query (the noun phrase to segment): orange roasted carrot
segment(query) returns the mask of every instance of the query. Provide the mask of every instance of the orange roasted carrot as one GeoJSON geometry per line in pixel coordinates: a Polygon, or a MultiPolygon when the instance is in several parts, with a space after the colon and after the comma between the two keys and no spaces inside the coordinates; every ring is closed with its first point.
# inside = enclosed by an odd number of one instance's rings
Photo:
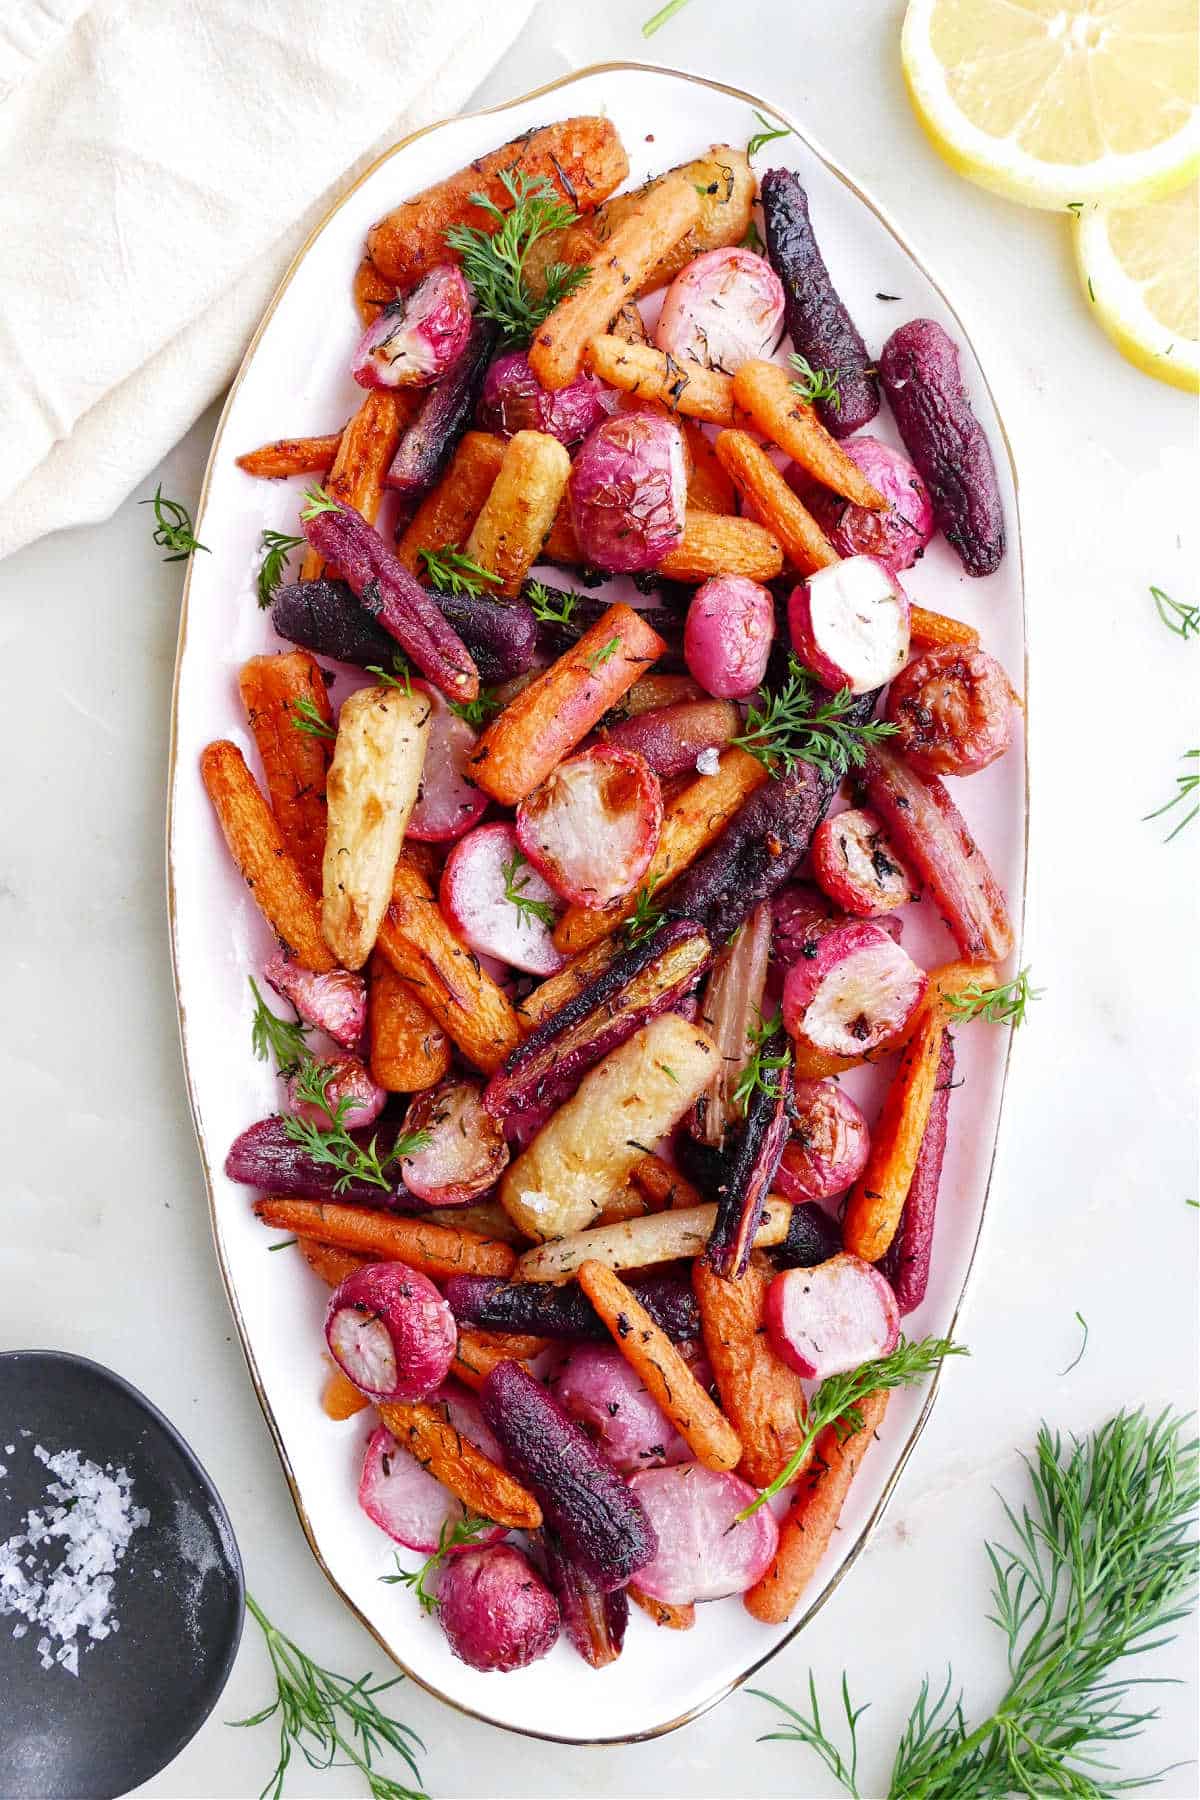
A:
{"type": "Polygon", "coordinates": [[[374,1258],[326,1245],[314,1239],[301,1236],[298,1240],[298,1246],[308,1266],[330,1287],[337,1287],[345,1279],[374,1258]]]}
{"type": "Polygon", "coordinates": [[[744,363],[732,378],[735,401],[748,414],[757,428],[826,487],[860,505],[875,510],[885,510],[887,503],[818,419],[813,407],[801,399],[786,370],[767,361],[754,360],[744,363]]]}
{"type": "Polygon", "coordinates": [[[687,504],[697,510],[732,516],[737,510],[737,493],[734,483],[720,462],[713,444],[696,422],[685,418],[679,422],[692,462],[687,493],[687,504]]]}
{"type": "Polygon", "coordinates": [[[201,774],[230,851],[259,908],[284,945],[304,967],[321,974],[337,966],[322,933],[320,907],[286,845],[274,815],[250,773],[240,750],[228,740],[218,740],[206,746],[200,757],[201,774]]]}
{"type": "Polygon", "coordinates": [[[326,685],[315,659],[303,649],[286,653],[255,656],[243,665],[238,684],[266,777],[271,806],[286,844],[314,894],[320,892],[327,819],[326,779],[332,754],[333,718],[326,685]],[[324,725],[327,733],[303,728],[315,720],[324,725]]]}
{"type": "Polygon", "coordinates": [[[334,1247],[404,1262],[437,1280],[464,1273],[510,1276],[517,1262],[511,1247],[469,1232],[349,1204],[268,1198],[256,1202],[255,1212],[263,1222],[334,1247]]]}
{"type": "Polygon", "coordinates": [[[399,976],[407,983],[471,1063],[491,1075],[520,1042],[521,1031],[517,1015],[504,992],[481,965],[478,958],[455,936],[433,898],[400,896],[389,905],[377,939],[377,946],[399,976]]]}
{"type": "Polygon", "coordinates": [[[438,1022],[377,948],[372,954],[368,970],[368,1060],[373,1079],[389,1092],[414,1093],[433,1087],[448,1073],[451,1057],[450,1041],[438,1022]]]}
{"type": "Polygon", "coordinates": [[[769,581],[780,574],[783,564],[783,548],[772,531],[748,518],[732,517],[689,507],[686,512],[683,537],[678,546],[666,554],[659,566],[659,572],[664,578],[699,584],[716,575],[738,575],[760,582],[769,581]]]}
{"type": "Polygon", "coordinates": [[[724,1417],[670,1338],[651,1318],[634,1293],[613,1269],[591,1258],[580,1265],[576,1278],[609,1330],[618,1349],[701,1463],[717,1471],[733,1470],[742,1458],[743,1446],[731,1423],[724,1417]]]}
{"type": "Polygon", "coordinates": [[[849,1193],[843,1220],[844,1249],[873,1263],[883,1256],[894,1237],[908,1192],[932,1103],[945,1026],[935,1007],[924,1010],[886,1095],[880,1116],[874,1130],[866,1166],[849,1193]]]}
{"type": "Polygon", "coordinates": [[[524,1031],[531,1031],[558,1012],[564,1005],[591,984],[613,959],[617,948],[608,938],[602,938],[576,956],[554,975],[545,979],[527,995],[516,1002],[516,1011],[524,1031]]]}
{"type": "Polygon", "coordinates": [[[355,307],[364,326],[374,323],[381,307],[390,304],[396,297],[396,285],[382,277],[368,255],[364,255],[356,270],[352,289],[355,307]]]}
{"type": "Polygon", "coordinates": [[[764,1623],[781,1623],[789,1617],[818,1567],[835,1529],[850,1485],[866,1451],[885,1414],[889,1395],[886,1390],[876,1390],[858,1405],[862,1424],[841,1442],[835,1426],[829,1426],[817,1437],[813,1461],[796,1485],[789,1510],[781,1524],[776,1555],[765,1576],[743,1596],[747,1611],[764,1623]]]}
{"type": "Polygon", "coordinates": [[[634,1166],[630,1177],[651,1204],[644,1210],[655,1211],[671,1210],[705,1204],[705,1198],[681,1173],[656,1154],[651,1153],[642,1157],[634,1166]]]}
{"type": "Polygon", "coordinates": [[[497,1363],[507,1360],[526,1361],[549,1348],[550,1340],[522,1334],[507,1334],[460,1327],[455,1355],[451,1367],[451,1373],[473,1389],[479,1389],[488,1374],[497,1363]]]}
{"type": "Polygon", "coordinates": [[[689,360],[680,365],[674,357],[650,344],[636,342],[612,333],[601,333],[587,341],[583,358],[588,369],[608,385],[643,400],[651,401],[682,417],[727,426],[734,422],[735,407],[732,377],[689,360]]]}
{"type": "MultiPolygon", "coordinates": [[[[739,747],[730,747],[721,754],[717,774],[692,781],[666,808],[657,848],[638,891],[649,889],[656,898],[714,841],[751,794],[769,778],[762,764],[739,747]]],[[[593,909],[569,906],[555,929],[554,943],[563,954],[573,955],[612,933],[636,910],[636,893],[612,907],[593,909]]]]}
{"type": "Polygon", "coordinates": [[[574,528],[567,497],[563,496],[541,551],[542,560],[561,565],[582,566],[584,559],[574,528]]]}
{"type": "Polygon", "coordinates": [[[677,1605],[653,1598],[631,1583],[627,1589],[628,1595],[658,1626],[676,1630],[687,1630],[693,1628],[695,1623],[695,1608],[693,1604],[677,1605]]]}
{"type": "Polygon", "coordinates": [[[803,1441],[806,1404],[800,1377],[774,1353],[765,1330],[765,1301],[774,1272],[760,1252],[755,1252],[741,1277],[729,1279],[716,1275],[698,1258],[692,1269],[692,1282],[700,1312],[704,1343],[724,1410],[745,1447],[738,1473],[756,1488],[768,1486],[803,1441]]]}
{"type": "Polygon", "coordinates": [[[661,637],[630,607],[620,602],[610,607],[576,644],[539,675],[488,725],[468,763],[470,779],[504,805],[514,805],[530,793],[656,660],[666,647],[661,637]]]}
{"type": "Polygon", "coordinates": [[[789,486],[775,464],[746,431],[730,430],[719,433],[713,453],[741,494],[753,501],[758,518],[777,538],[789,563],[806,574],[839,561],[838,554],[818,524],[789,486]]]}
{"type": "Polygon", "coordinates": [[[305,473],[325,473],[334,462],[342,436],[342,431],[317,436],[286,438],[269,443],[236,458],[237,465],[250,475],[260,478],[278,479],[305,473]]]}
{"type": "Polygon", "coordinates": [[[415,573],[421,573],[420,551],[439,551],[464,544],[491,490],[504,458],[504,439],[486,432],[470,431],[464,435],[442,480],[422,501],[396,547],[396,557],[415,573]]]}
{"type": "MultiPolygon", "coordinates": [[[[420,402],[422,389],[370,389],[342,432],[336,454],[324,485],[330,496],[354,508],[372,525],[378,516],[387,473],[405,425],[412,419],[420,402]]],[[[301,564],[300,580],[318,579],[324,566],[321,556],[310,545],[301,564]]]]}
{"type": "Polygon", "coordinates": [[[910,610],[910,634],[913,645],[921,649],[947,644],[960,644],[976,648],[980,641],[979,634],[974,628],[954,618],[913,604],[910,610]]]}
{"type": "Polygon", "coordinates": [[[541,1508],[532,1494],[490,1459],[456,1428],[445,1402],[433,1401],[419,1403],[381,1402],[378,1406],[379,1417],[396,1440],[445,1486],[461,1500],[469,1512],[512,1529],[535,1530],[542,1524],[541,1508]]]}
{"type": "Polygon", "coordinates": [[[340,1368],[335,1367],[330,1372],[323,1387],[321,1401],[323,1411],[332,1419],[339,1421],[355,1416],[372,1403],[354,1385],[340,1368]]]}

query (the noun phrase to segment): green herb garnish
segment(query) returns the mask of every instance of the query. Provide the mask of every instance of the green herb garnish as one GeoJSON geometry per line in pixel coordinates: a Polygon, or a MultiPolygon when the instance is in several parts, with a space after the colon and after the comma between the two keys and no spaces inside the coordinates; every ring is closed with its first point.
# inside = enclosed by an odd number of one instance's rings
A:
{"type": "Polygon", "coordinates": [[[1158,587],[1151,586],[1149,590],[1160,618],[1168,630],[1185,641],[1191,636],[1200,636],[1200,605],[1177,602],[1158,587]]]}
{"type": "Polygon", "coordinates": [[[420,1786],[412,1788],[383,1774],[375,1765],[375,1758],[385,1747],[396,1751],[419,1785],[421,1777],[412,1748],[426,1749],[416,1732],[382,1712],[376,1698],[405,1678],[399,1675],[376,1683],[370,1671],[355,1681],[320,1666],[273,1626],[248,1592],[245,1606],[263,1632],[277,1687],[275,1702],[249,1717],[231,1722],[238,1727],[252,1727],[279,1716],[279,1757],[259,1800],[281,1800],[286,1773],[295,1749],[299,1749],[310,1767],[319,1770],[340,1766],[353,1766],[365,1777],[373,1800],[428,1800],[420,1786]]]}
{"type": "Polygon", "coordinates": [[[666,916],[665,909],[653,905],[653,896],[660,878],[653,877],[638,889],[634,911],[621,927],[628,946],[632,947],[642,943],[656,932],[666,916]]]}
{"type": "Polygon", "coordinates": [[[761,254],[765,247],[757,227],[756,221],[751,217],[740,246],[756,254],[761,254]]]}
{"type": "Polygon", "coordinates": [[[195,550],[210,553],[209,548],[198,541],[193,534],[191,515],[181,503],[163,497],[160,483],[156,487],[154,496],[139,503],[153,505],[156,523],[153,535],[154,544],[168,553],[162,559],[169,563],[187,560],[195,550]]]}
{"type": "Polygon", "coordinates": [[[330,1123],[325,1129],[314,1120],[295,1114],[283,1114],[284,1134],[316,1162],[337,1172],[334,1193],[341,1193],[356,1179],[390,1192],[394,1184],[386,1170],[431,1142],[431,1132],[424,1130],[398,1135],[390,1147],[380,1153],[377,1133],[365,1147],[355,1142],[346,1127],[345,1119],[356,1103],[351,1094],[334,1103],[328,1089],[338,1070],[331,1064],[322,1062],[308,1055],[295,1072],[293,1095],[295,1102],[318,1107],[330,1123]]]}
{"type": "Polygon", "coordinates": [[[518,847],[514,846],[512,858],[501,865],[505,883],[504,899],[515,907],[521,920],[527,923],[531,920],[537,920],[549,930],[555,924],[555,910],[550,901],[535,899],[524,892],[528,884],[528,876],[522,876],[518,882],[517,877],[522,869],[528,866],[528,860],[518,847]]]}
{"type": "Polygon", "coordinates": [[[687,5],[688,0],[668,0],[664,6],[642,25],[641,31],[644,39],[649,39],[687,5]]]}
{"type": "Polygon", "coordinates": [[[278,1241],[267,1246],[269,1254],[286,1248],[295,1246],[299,1241],[297,1237],[293,1236],[288,1238],[278,1241]]]}
{"type": "Polygon", "coordinates": [[[302,696],[290,704],[291,722],[293,728],[311,736],[332,741],[336,739],[337,733],[335,727],[324,719],[309,696],[302,696]]]}
{"type": "Polygon", "coordinates": [[[472,193],[470,200],[496,222],[492,231],[459,225],[452,226],[444,235],[447,246],[459,253],[463,271],[476,294],[477,316],[492,319],[512,342],[526,342],[553,309],[587,280],[590,270],[559,262],[548,265],[544,272],[544,296],[535,301],[525,279],[524,264],[531,247],[548,234],[575,224],[578,214],[564,202],[546,176],[531,180],[523,174],[503,171],[498,175],[513,204],[506,212],[483,193],[472,193]]]}
{"type": "Polygon", "coordinates": [[[445,1521],[440,1528],[437,1549],[414,1571],[403,1570],[396,1555],[396,1573],[378,1577],[386,1585],[403,1585],[412,1589],[423,1611],[432,1612],[436,1605],[436,1595],[428,1584],[451,1552],[479,1541],[482,1536],[495,1530],[495,1522],[468,1513],[453,1522],[445,1521]]]}
{"type": "Polygon", "coordinates": [[[448,702],[450,711],[477,730],[482,729],[504,708],[505,703],[495,689],[481,686],[476,699],[470,702],[448,702]]]}
{"type": "Polygon", "coordinates": [[[778,1008],[774,1015],[765,1019],[760,1015],[760,1025],[751,1028],[746,1037],[750,1055],[736,1082],[731,1097],[731,1104],[740,1117],[745,1117],[752,1097],[759,1090],[772,1099],[779,1098],[780,1082],[769,1078],[792,1065],[790,1049],[773,1056],[766,1054],[770,1042],[782,1029],[782,1011],[778,1008]]]}
{"type": "Polygon", "coordinates": [[[613,636],[605,645],[588,655],[586,660],[589,671],[593,672],[612,658],[620,647],[621,641],[620,636],[613,636]]]}
{"type": "Polygon", "coordinates": [[[754,108],[754,114],[762,129],[750,138],[746,147],[747,157],[752,157],[768,143],[792,135],[791,128],[785,127],[774,128],[759,110],[754,108]]]}
{"type": "Polygon", "coordinates": [[[384,684],[396,687],[411,698],[412,692],[412,666],[406,656],[400,650],[392,654],[392,670],[388,671],[378,665],[366,665],[366,672],[374,675],[384,684]]]}
{"type": "Polygon", "coordinates": [[[841,408],[840,383],[840,371],[813,367],[805,356],[799,353],[791,353],[788,359],[791,366],[799,373],[800,379],[791,383],[792,387],[808,405],[826,401],[839,415],[841,408]]]}
{"type": "Polygon", "coordinates": [[[282,581],[287,558],[291,550],[305,543],[303,536],[292,536],[265,528],[261,535],[261,548],[265,553],[258,573],[256,585],[259,609],[267,609],[271,604],[276,590],[282,581]]]}
{"type": "Polygon", "coordinates": [[[477,598],[483,595],[486,589],[500,584],[500,577],[490,572],[459,551],[456,546],[448,545],[437,551],[423,548],[417,553],[428,579],[436,589],[451,596],[477,598]]]}
{"type": "Polygon", "coordinates": [[[814,684],[794,656],[789,659],[789,677],[783,688],[774,693],[764,687],[746,713],[746,732],[732,741],[762,762],[772,775],[790,772],[798,761],[807,761],[827,776],[838,777],[864,762],[869,745],[894,734],[897,727],[881,720],[857,724],[846,719],[855,703],[848,687],[814,705],[814,684]]]}
{"type": "Polygon", "coordinates": [[[1060,1378],[1071,1372],[1082,1359],[1087,1347],[1089,1332],[1088,1322],[1077,1309],[1074,1316],[1082,1329],[1083,1336],[1078,1352],[1072,1361],[1060,1372],[1060,1378]]]}
{"type": "Polygon", "coordinates": [[[306,1042],[308,1028],[298,1017],[292,1022],[276,1016],[267,1005],[253,977],[248,977],[255,1003],[255,1011],[252,1021],[252,1049],[257,1060],[266,1061],[273,1056],[278,1073],[285,1077],[293,1073],[310,1054],[306,1042]]]}
{"type": "Polygon", "coordinates": [[[578,601],[583,597],[573,591],[554,590],[539,581],[532,581],[525,590],[525,598],[538,622],[570,627],[578,601]]]}
{"type": "Polygon", "coordinates": [[[329,494],[325,488],[319,485],[313,485],[304,490],[305,505],[300,510],[300,519],[306,522],[325,512],[337,513],[343,510],[341,504],[329,494]]]}
{"type": "MultiPolygon", "coordinates": [[[[1177,792],[1162,806],[1150,814],[1143,816],[1145,820],[1155,820],[1192,795],[1200,784],[1200,772],[1176,777],[1177,792]]],[[[1200,805],[1196,805],[1175,826],[1164,841],[1169,844],[1200,812],[1200,805]]],[[[1200,759],[1200,749],[1193,749],[1184,753],[1182,760],[1200,759]]]]}
{"type": "Polygon", "coordinates": [[[964,990],[946,997],[959,1022],[963,1023],[980,1016],[989,1022],[1010,1024],[1015,1029],[1024,1024],[1028,1005],[1038,999],[1046,990],[1032,988],[1029,982],[1029,967],[1025,966],[1012,981],[996,987],[984,988],[977,982],[970,983],[964,990]]]}

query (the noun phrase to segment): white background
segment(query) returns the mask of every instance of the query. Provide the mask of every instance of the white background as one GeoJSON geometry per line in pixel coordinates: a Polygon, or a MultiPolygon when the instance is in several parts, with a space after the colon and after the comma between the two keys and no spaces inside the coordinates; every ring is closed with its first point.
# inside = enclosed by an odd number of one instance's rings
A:
{"type": "MultiPolygon", "coordinates": [[[[952,178],[928,148],[909,110],[898,66],[899,0],[802,7],[785,0],[695,0],[647,46],[637,31],[648,0],[548,1],[477,99],[496,103],[584,62],[646,56],[754,90],[794,113],[892,215],[966,317],[1014,439],[1025,515],[1031,663],[1032,875],[1026,951],[1044,993],[1018,1043],[983,1249],[963,1332],[973,1357],[946,1370],[941,1399],[872,1546],[812,1627],[763,1676],[769,1691],[797,1700],[811,1664],[830,1701],[844,1667],[856,1698],[874,1703],[863,1724],[863,1792],[882,1792],[895,1735],[922,1673],[952,1662],[975,1712],[997,1697],[1004,1673],[999,1637],[988,1623],[984,1537],[1002,1526],[993,1487],[1021,1496],[1020,1460],[1040,1421],[1082,1433],[1123,1405],[1195,1404],[1198,1189],[1194,1111],[1199,821],[1170,847],[1142,816],[1171,793],[1180,753],[1196,743],[1200,645],[1171,638],[1155,618],[1148,584],[1196,600],[1199,472],[1194,401],[1131,371],[1086,316],[1063,219],[1016,209],[952,178]]],[[[334,1598],[309,1555],[251,1389],[217,1274],[180,1070],[166,938],[163,869],[165,758],[181,567],[158,563],[136,494],[107,525],[46,540],[0,566],[0,644],[5,652],[7,745],[0,912],[7,1022],[1,1050],[8,1145],[0,1253],[0,1345],[67,1347],[110,1364],[140,1385],[188,1436],[228,1503],[255,1595],[283,1628],[331,1666],[358,1673],[381,1655],[334,1598]]],[[[806,1750],[754,1741],[775,1715],[740,1693],[684,1731],[648,1745],[591,1752],[523,1741],[462,1718],[413,1688],[398,1689],[395,1710],[425,1738],[424,1779],[433,1796],[826,1796],[833,1784],[806,1750]]],[[[235,1733],[224,1726],[267,1700],[271,1677],[252,1623],[229,1686],[208,1726],[145,1792],[176,1799],[257,1794],[275,1760],[271,1728],[235,1733]]],[[[1153,1667],[1190,1685],[1157,1690],[1164,1717],[1117,1759],[1130,1772],[1195,1757],[1196,1639],[1192,1623],[1153,1667]]],[[[212,412],[142,485],[195,502],[215,420],[212,412]]],[[[356,1795],[356,1776],[310,1774],[301,1763],[289,1773],[289,1794],[356,1795]]],[[[1200,1788],[1194,1762],[1155,1791],[1185,1800],[1200,1788]]]]}

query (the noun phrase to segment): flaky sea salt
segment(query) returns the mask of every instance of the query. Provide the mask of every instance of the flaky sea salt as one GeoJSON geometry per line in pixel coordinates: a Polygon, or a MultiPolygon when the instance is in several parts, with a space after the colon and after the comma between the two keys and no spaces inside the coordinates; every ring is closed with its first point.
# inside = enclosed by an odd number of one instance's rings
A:
{"type": "Polygon", "coordinates": [[[697,757],[695,765],[697,772],[704,776],[715,776],[719,770],[719,753],[716,747],[710,746],[701,751],[697,757]]]}
{"type": "Polygon", "coordinates": [[[47,1481],[43,1505],[27,1512],[23,1529],[0,1544],[0,1616],[17,1616],[29,1623],[15,1626],[13,1636],[23,1636],[30,1623],[43,1629],[36,1646],[43,1669],[58,1665],[77,1677],[81,1634],[85,1640],[101,1640],[120,1628],[112,1607],[113,1579],[135,1530],[149,1523],[149,1511],[132,1503],[132,1482],[125,1468],[101,1467],[73,1449],[50,1453],[37,1443],[32,1452],[55,1479],[47,1481]]]}

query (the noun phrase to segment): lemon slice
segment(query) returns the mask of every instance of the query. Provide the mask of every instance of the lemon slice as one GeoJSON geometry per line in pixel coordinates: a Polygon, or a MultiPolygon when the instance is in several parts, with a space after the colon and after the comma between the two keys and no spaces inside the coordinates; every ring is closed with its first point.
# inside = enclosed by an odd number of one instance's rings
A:
{"type": "Polygon", "coordinates": [[[920,121],[941,155],[959,172],[988,188],[1029,205],[1060,210],[1074,203],[1154,196],[1182,185],[1200,170],[1200,5],[1197,0],[910,0],[903,27],[901,53],[904,72],[920,121]]]}
{"type": "Polygon", "coordinates": [[[1200,392],[1200,183],[1152,202],[1087,209],[1080,214],[1076,230],[1076,253],[1081,276],[1096,317],[1124,355],[1145,372],[1182,388],[1200,392]]]}

